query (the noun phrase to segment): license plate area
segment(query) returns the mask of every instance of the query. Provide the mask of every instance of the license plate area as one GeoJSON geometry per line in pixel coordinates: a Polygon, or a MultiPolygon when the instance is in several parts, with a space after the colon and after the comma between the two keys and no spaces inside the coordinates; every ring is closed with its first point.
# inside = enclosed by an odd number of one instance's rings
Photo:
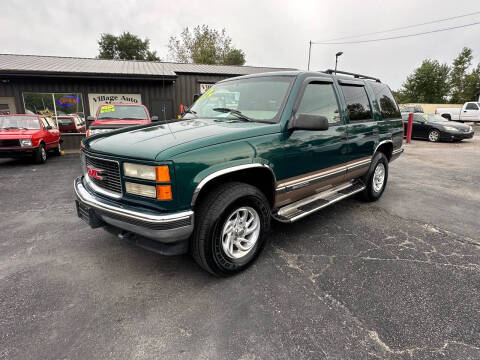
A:
{"type": "Polygon", "coordinates": [[[92,228],[96,228],[104,226],[104,223],[102,219],[97,216],[94,210],[90,207],[76,200],[75,203],[78,217],[88,223],[92,228]]]}

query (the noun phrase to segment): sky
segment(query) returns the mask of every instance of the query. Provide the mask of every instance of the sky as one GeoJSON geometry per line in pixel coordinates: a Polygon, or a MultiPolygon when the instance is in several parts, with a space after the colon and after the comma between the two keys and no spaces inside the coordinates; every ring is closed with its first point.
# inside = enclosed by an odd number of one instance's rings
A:
{"type": "MultiPolygon", "coordinates": [[[[170,37],[179,34],[184,27],[205,24],[218,29],[225,28],[235,47],[242,49],[246,54],[247,65],[307,69],[308,41],[321,41],[339,37],[357,35],[426,22],[480,11],[480,2],[476,0],[437,1],[425,0],[360,0],[300,0],[294,1],[270,0],[210,1],[178,0],[173,1],[135,0],[111,1],[104,0],[62,1],[48,1],[44,0],[26,1],[9,0],[3,2],[0,14],[0,53],[26,54],[83,57],[95,57],[98,53],[98,41],[101,33],[119,34],[126,30],[151,41],[151,49],[156,50],[162,60],[168,60],[168,42],[170,37]]],[[[406,78],[424,59],[429,58],[450,64],[464,46],[472,48],[475,65],[480,61],[480,25],[416,37],[370,43],[334,45],[312,45],[310,69],[324,70],[335,66],[335,53],[341,50],[344,54],[339,58],[338,69],[379,77],[393,89],[399,89],[406,78]]],[[[366,36],[350,40],[363,40],[409,34],[476,22],[480,21],[480,14],[472,16],[383,34],[366,36]]]]}

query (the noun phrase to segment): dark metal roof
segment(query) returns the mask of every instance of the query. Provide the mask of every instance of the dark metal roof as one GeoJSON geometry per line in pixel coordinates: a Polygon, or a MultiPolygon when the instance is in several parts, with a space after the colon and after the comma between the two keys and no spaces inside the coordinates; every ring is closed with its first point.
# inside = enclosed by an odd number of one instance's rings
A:
{"type": "Polygon", "coordinates": [[[104,76],[113,77],[117,76],[134,77],[174,77],[179,73],[213,74],[226,75],[242,75],[274,71],[293,70],[285,68],[276,68],[245,66],[234,66],[191,64],[146,61],[118,60],[108,60],[88,58],[82,58],[47,56],[6,54],[0,54],[0,74],[18,74],[61,75],[65,76],[69,75],[78,76],[86,75],[95,76],[104,76]]]}

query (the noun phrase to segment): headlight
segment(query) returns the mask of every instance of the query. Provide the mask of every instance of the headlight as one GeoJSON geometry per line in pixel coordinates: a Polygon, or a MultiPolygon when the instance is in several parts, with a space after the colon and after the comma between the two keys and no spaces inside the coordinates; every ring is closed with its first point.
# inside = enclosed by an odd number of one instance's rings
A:
{"type": "Polygon", "coordinates": [[[30,139],[20,139],[20,145],[25,147],[28,146],[32,146],[32,143],[30,139]]]}
{"type": "Polygon", "coordinates": [[[124,175],[128,177],[137,178],[148,180],[151,180],[159,182],[170,182],[170,176],[168,166],[164,165],[160,166],[152,166],[128,163],[123,164],[124,171],[124,175]]]}
{"type": "Polygon", "coordinates": [[[136,183],[126,182],[125,181],[125,186],[126,192],[131,194],[148,197],[151,198],[156,198],[157,194],[155,186],[145,185],[136,183]]]}
{"type": "Polygon", "coordinates": [[[99,133],[104,133],[114,130],[112,129],[91,129],[89,130],[90,134],[90,135],[101,134],[99,133]]]}
{"type": "Polygon", "coordinates": [[[448,131],[452,131],[455,132],[460,131],[456,128],[451,126],[444,126],[444,129],[448,131]]]}

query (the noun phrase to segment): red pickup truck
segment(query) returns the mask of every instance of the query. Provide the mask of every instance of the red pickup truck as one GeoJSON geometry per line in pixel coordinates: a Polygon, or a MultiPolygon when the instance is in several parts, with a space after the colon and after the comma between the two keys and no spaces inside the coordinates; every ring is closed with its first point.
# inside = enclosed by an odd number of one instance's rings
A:
{"type": "Polygon", "coordinates": [[[87,119],[89,125],[86,136],[102,133],[129,126],[147,124],[158,120],[157,116],[150,117],[149,112],[145,106],[140,104],[116,103],[102,104],[98,109],[95,118],[92,116],[88,116],[87,119]]]}
{"type": "Polygon", "coordinates": [[[47,159],[47,151],[53,151],[56,155],[60,155],[62,141],[60,136],[60,132],[55,123],[51,118],[33,114],[12,114],[8,115],[0,115],[0,158],[12,158],[28,156],[32,156],[33,160],[38,164],[45,163],[47,159]]]}

